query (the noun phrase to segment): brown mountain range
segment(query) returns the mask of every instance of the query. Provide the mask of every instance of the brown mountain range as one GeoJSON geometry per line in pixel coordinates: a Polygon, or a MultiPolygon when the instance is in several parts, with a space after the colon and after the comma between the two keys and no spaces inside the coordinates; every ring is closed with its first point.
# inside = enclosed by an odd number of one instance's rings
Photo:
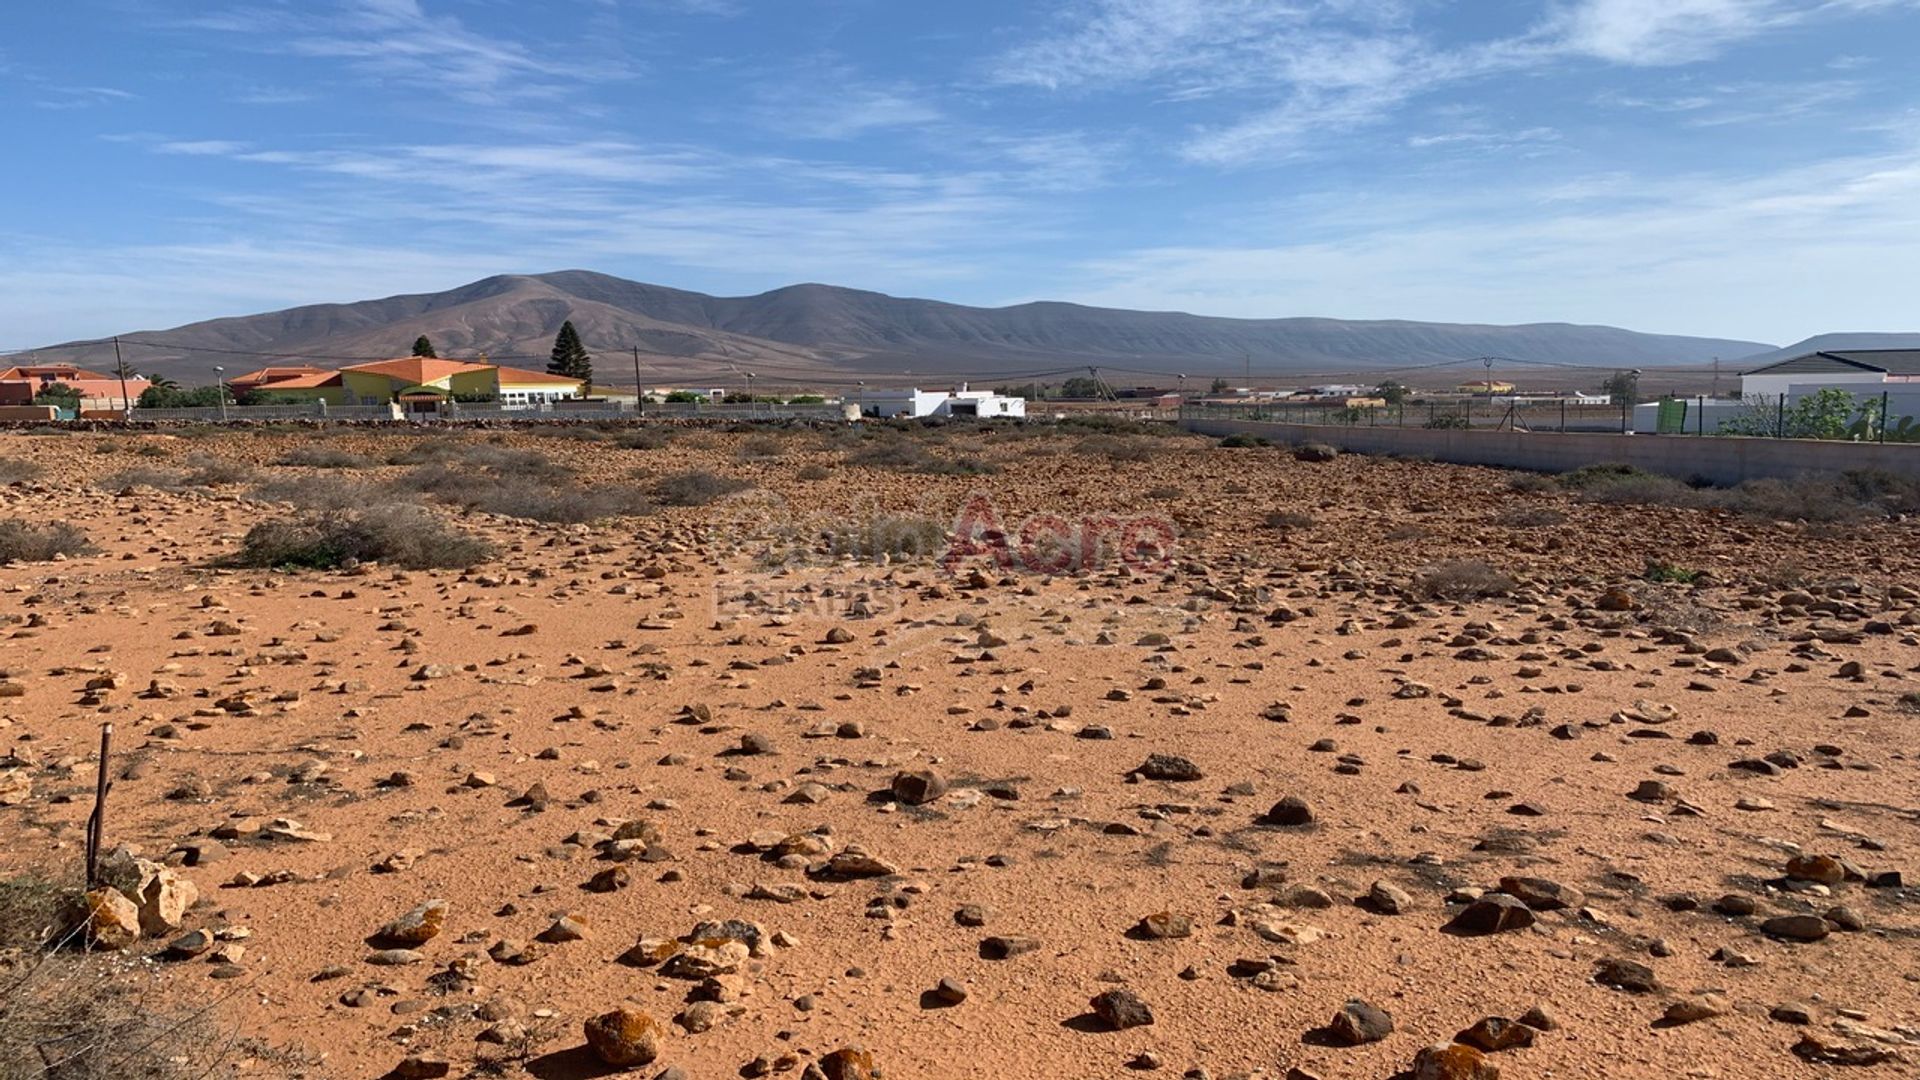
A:
{"type": "MultiPolygon", "coordinates": [[[[269,363],[311,362],[328,366],[405,354],[417,336],[428,335],[442,357],[476,357],[537,368],[562,321],[573,320],[604,382],[631,383],[636,348],[646,382],[724,382],[752,370],[768,385],[845,385],[857,379],[925,382],[1017,378],[1096,365],[1115,383],[1166,382],[1175,371],[1196,378],[1241,374],[1250,364],[1256,379],[1390,371],[1496,355],[1529,364],[1635,367],[1704,364],[1717,357],[1731,361],[1773,348],[1756,342],[1647,334],[1609,327],[1552,323],[1508,326],[1308,318],[1236,319],[1042,302],[986,309],[822,285],[797,285],[749,297],[717,297],[582,271],[499,276],[446,291],[209,320],[167,330],[122,333],[124,351],[136,369],[187,383],[209,381],[217,364],[232,373],[269,363]]],[[[71,343],[35,351],[33,358],[112,367],[111,343],[71,343]]]]}

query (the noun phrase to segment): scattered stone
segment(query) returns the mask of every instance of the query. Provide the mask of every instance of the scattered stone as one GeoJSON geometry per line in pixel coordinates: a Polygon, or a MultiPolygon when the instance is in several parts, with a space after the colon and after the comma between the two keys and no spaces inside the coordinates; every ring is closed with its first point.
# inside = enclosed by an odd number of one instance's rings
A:
{"type": "Polygon", "coordinates": [[[1346,1045],[1353,1046],[1380,1041],[1393,1032],[1394,1022],[1390,1013],[1359,999],[1349,999],[1334,1015],[1328,1025],[1331,1037],[1346,1045]]]}
{"type": "Polygon", "coordinates": [[[902,771],[894,777],[890,785],[891,791],[896,800],[908,806],[921,806],[935,801],[947,792],[948,784],[938,772],[930,769],[902,771]]]}
{"type": "Polygon", "coordinates": [[[1409,1080],[1499,1080],[1501,1071],[1476,1048],[1457,1043],[1438,1043],[1422,1049],[1413,1061],[1409,1080]]]}
{"type": "Polygon", "coordinates": [[[1133,771],[1148,781],[1185,782],[1197,781],[1204,778],[1204,773],[1193,761],[1181,756],[1153,753],[1133,771]]]}
{"type": "Polygon", "coordinates": [[[1307,803],[1297,796],[1286,796],[1274,804],[1261,819],[1261,823],[1281,827],[1301,827],[1314,823],[1315,815],[1307,803]]]}
{"type": "Polygon", "coordinates": [[[1534,924],[1535,917],[1531,909],[1519,899],[1509,895],[1496,893],[1487,895],[1473,901],[1453,918],[1449,926],[1454,932],[1469,935],[1487,935],[1524,929],[1534,924]]]}
{"type": "Polygon", "coordinates": [[[652,1063],[659,1055],[664,1033],[657,1021],[647,1012],[625,1005],[587,1020],[584,1025],[585,1039],[596,1057],[604,1064],[617,1067],[636,1067],[652,1063]]]}
{"type": "Polygon", "coordinates": [[[1102,993],[1091,999],[1091,1008],[1095,1015],[1111,1030],[1121,1030],[1154,1024],[1154,1016],[1148,1005],[1131,991],[1124,989],[1114,989],[1102,993]]]}

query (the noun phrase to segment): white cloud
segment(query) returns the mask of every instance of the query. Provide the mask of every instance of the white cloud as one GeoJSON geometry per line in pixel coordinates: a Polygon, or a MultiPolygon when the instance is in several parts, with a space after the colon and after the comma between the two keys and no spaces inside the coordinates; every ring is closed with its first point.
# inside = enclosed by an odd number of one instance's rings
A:
{"type": "Polygon", "coordinates": [[[1419,97],[1466,81],[1504,73],[1542,71],[1580,58],[1627,66],[1677,65],[1708,58],[1734,43],[1817,19],[1916,5],[1916,0],[1568,0],[1553,4],[1530,28],[1504,36],[1444,44],[1418,30],[1412,5],[1364,0],[1087,0],[1070,8],[1062,29],[1004,52],[990,70],[1001,84],[1083,92],[1153,89],[1169,103],[1211,99],[1230,102],[1238,115],[1201,129],[1178,148],[1183,158],[1219,166],[1289,156],[1336,135],[1382,122],[1419,97]]]}
{"type": "Polygon", "coordinates": [[[1912,5],[1910,0],[1579,0],[1556,13],[1545,29],[1567,50],[1619,64],[1649,66],[1681,64],[1710,58],[1730,45],[1817,18],[1912,5]]]}
{"type": "Polygon", "coordinates": [[[568,84],[620,76],[603,64],[579,65],[550,59],[521,41],[494,37],[469,29],[457,18],[429,13],[420,0],[320,0],[301,8],[246,7],[186,19],[185,28],[229,34],[237,45],[261,51],[340,61],[359,74],[476,103],[491,104],[515,99],[551,97],[568,84]]]}
{"type": "Polygon", "coordinates": [[[1495,190],[1441,201],[1426,193],[1374,201],[1355,193],[1346,207],[1324,203],[1271,213],[1298,239],[1150,248],[1084,264],[1091,285],[1068,298],[1100,305],[1169,307],[1247,318],[1283,314],[1525,323],[1546,317],[1664,331],[1790,341],[1828,330],[1912,329],[1885,325],[1885,313],[1911,309],[1905,279],[1884,270],[1920,259],[1920,149],[1843,159],[1753,176],[1597,177],[1592,184],[1495,190]]]}

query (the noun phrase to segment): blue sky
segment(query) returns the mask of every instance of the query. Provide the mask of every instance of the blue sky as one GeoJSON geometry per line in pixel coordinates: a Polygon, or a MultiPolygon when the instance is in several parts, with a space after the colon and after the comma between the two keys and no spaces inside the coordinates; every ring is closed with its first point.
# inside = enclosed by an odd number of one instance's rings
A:
{"type": "Polygon", "coordinates": [[[580,267],[704,291],[744,294],[808,279],[983,305],[1046,298],[1223,315],[1591,322],[1786,343],[1820,331],[1920,329],[1913,274],[1920,243],[1920,1],[1896,0],[991,0],[942,5],[903,0],[69,0],[0,10],[0,132],[11,151],[0,171],[0,349],[287,306],[447,288],[490,274],[580,267]]]}

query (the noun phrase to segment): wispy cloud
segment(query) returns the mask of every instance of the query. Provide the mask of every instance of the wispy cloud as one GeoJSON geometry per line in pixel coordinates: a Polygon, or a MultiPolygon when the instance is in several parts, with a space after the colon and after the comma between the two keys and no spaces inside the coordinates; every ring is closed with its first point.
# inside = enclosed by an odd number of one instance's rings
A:
{"type": "Polygon", "coordinates": [[[441,93],[477,104],[553,96],[567,85],[621,75],[600,65],[576,65],[553,59],[525,43],[476,32],[452,16],[431,14],[420,0],[324,0],[302,8],[245,7],[199,16],[183,22],[188,29],[229,34],[240,47],[341,62],[363,76],[441,93]]]}
{"type": "Polygon", "coordinates": [[[1579,0],[1558,10],[1542,29],[1569,51],[1624,65],[1657,66],[1680,64],[1706,59],[1731,45],[1816,19],[1912,5],[1910,0],[1579,0]]]}
{"type": "Polygon", "coordinates": [[[1415,6],[1390,0],[1085,0],[1056,30],[1002,53],[989,70],[1001,84],[1080,93],[1151,90],[1167,102],[1222,99],[1238,104],[1237,116],[1206,124],[1178,148],[1189,161],[1225,165],[1290,156],[1323,138],[1379,123],[1422,96],[1472,80],[1508,73],[1534,72],[1583,60],[1633,67],[1679,65],[1707,58],[1734,44],[1805,22],[1915,5],[1915,0],[1570,0],[1554,4],[1529,27],[1476,41],[1440,41],[1420,29],[1415,6]]]}
{"type": "MultiPolygon", "coordinates": [[[[1189,246],[1154,247],[1084,264],[1088,286],[1071,298],[1094,304],[1178,306],[1211,314],[1265,316],[1281,311],[1329,316],[1427,318],[1454,321],[1528,322],[1551,310],[1558,319],[1737,337],[1794,340],[1819,326],[1887,329],[1886,312],[1901,311],[1904,285],[1882,270],[1920,255],[1920,148],[1746,175],[1713,171],[1680,176],[1607,175],[1585,185],[1507,186],[1449,197],[1349,194],[1345,203],[1302,207],[1300,214],[1271,213],[1299,237],[1302,217],[1316,218],[1326,240],[1271,236],[1266,244],[1207,234],[1189,246]],[[1809,281],[1821,282],[1820,324],[1806,323],[1805,289],[1809,281]]],[[[1244,236],[1255,228],[1239,222],[1234,231],[1244,236]]]]}

